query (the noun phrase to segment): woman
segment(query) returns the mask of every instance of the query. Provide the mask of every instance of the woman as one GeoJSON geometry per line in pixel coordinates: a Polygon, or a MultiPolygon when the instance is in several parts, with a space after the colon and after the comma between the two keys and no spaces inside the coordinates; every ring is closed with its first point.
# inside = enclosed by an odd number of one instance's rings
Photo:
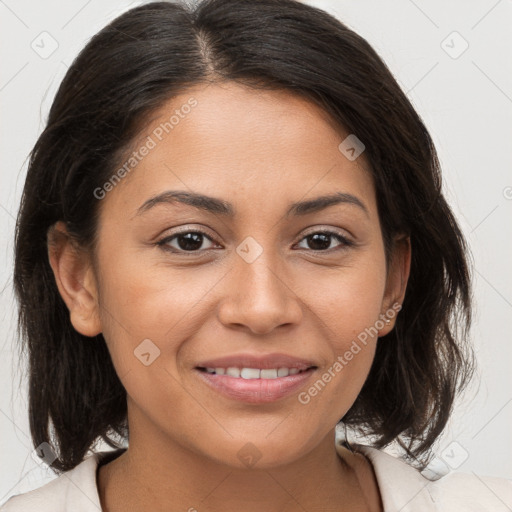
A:
{"type": "Polygon", "coordinates": [[[431,482],[418,471],[429,461],[430,450],[447,423],[456,394],[468,383],[473,365],[467,337],[471,316],[470,286],[464,238],[441,192],[439,162],[427,129],[380,58],[367,42],[327,13],[291,0],[212,0],[192,8],[170,3],[151,3],[121,15],[91,40],[70,68],[54,100],[47,126],[32,152],[20,213],[16,241],[15,285],[20,307],[20,326],[30,359],[30,417],[33,442],[43,460],[61,476],[47,485],[7,501],[5,511],[105,510],[292,511],[301,510],[493,510],[512,499],[505,480],[452,475],[431,482]],[[353,446],[335,435],[341,424],[373,441],[353,446]],[[408,463],[379,450],[393,442],[402,448],[408,463]],[[116,449],[87,455],[101,439],[116,449]]]}

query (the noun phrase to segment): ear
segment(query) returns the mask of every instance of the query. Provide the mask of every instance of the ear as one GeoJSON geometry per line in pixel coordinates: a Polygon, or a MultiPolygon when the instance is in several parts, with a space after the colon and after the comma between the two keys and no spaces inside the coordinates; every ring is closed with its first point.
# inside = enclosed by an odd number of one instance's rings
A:
{"type": "Polygon", "coordinates": [[[411,248],[410,237],[406,236],[395,237],[389,261],[385,293],[383,297],[381,319],[385,324],[383,328],[379,330],[379,337],[386,336],[394,327],[397,316],[402,306],[404,299],[410,272],[411,256],[411,248]]]}
{"type": "Polygon", "coordinates": [[[54,274],[59,293],[69,309],[71,322],[76,331],[86,336],[93,337],[102,332],[100,321],[96,281],[89,255],[85,250],[79,247],[70,236],[64,222],[59,221],[49,228],[47,235],[48,256],[50,264],[54,274]]]}

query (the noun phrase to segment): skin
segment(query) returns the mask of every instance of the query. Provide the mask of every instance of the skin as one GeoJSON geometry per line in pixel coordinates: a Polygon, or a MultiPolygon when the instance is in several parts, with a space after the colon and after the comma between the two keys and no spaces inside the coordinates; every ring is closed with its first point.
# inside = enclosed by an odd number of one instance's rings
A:
{"type": "Polygon", "coordinates": [[[287,91],[255,91],[230,82],[194,87],[162,106],[143,130],[134,148],[193,96],[198,103],[102,201],[96,255],[75,248],[61,222],[50,236],[49,257],[61,295],[67,304],[74,328],[88,337],[103,333],[117,372],[127,392],[130,447],[123,455],[98,470],[98,486],[103,509],[112,512],[128,510],[182,510],[215,511],[382,510],[373,468],[365,458],[345,450],[340,458],[333,448],[335,426],[354,402],[369,372],[378,339],[394,328],[394,317],[308,404],[301,404],[296,393],[272,403],[252,404],[225,398],[202,382],[193,368],[202,360],[243,352],[260,353],[280,352],[315,361],[318,369],[301,391],[306,390],[349,349],[353,340],[404,297],[410,263],[410,243],[397,241],[387,267],[373,182],[363,154],[351,162],[337,148],[348,134],[341,131],[318,106],[287,91]],[[231,219],[178,203],[160,204],[137,216],[137,210],[146,200],[166,190],[194,191],[231,202],[237,214],[231,219]],[[285,217],[289,204],[336,192],[353,194],[367,210],[352,204],[338,204],[308,215],[285,217]],[[167,243],[175,252],[165,251],[157,242],[176,233],[178,226],[188,232],[199,229],[207,233],[195,252],[181,250],[177,237],[167,243]],[[149,339],[160,349],[160,356],[146,367],[133,354],[143,339],[149,339]],[[264,252],[249,264],[235,250],[248,235],[255,239],[264,252]],[[327,239],[330,249],[320,249],[305,237],[322,229],[344,236],[354,245],[345,245],[333,236],[327,239]],[[251,467],[238,457],[239,450],[250,441],[262,457],[251,467]]]}

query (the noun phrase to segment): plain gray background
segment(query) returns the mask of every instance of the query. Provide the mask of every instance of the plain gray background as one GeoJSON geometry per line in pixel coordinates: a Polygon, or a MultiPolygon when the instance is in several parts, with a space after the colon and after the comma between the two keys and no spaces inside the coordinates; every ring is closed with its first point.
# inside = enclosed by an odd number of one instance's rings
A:
{"type": "MultiPolygon", "coordinates": [[[[438,150],[444,174],[444,191],[457,216],[470,244],[474,259],[476,313],[473,336],[479,363],[479,374],[473,386],[460,401],[447,430],[437,448],[436,467],[512,479],[512,439],[510,434],[512,419],[512,281],[510,276],[512,208],[512,62],[511,1],[441,1],[400,0],[394,1],[312,0],[307,2],[330,12],[368,40],[388,65],[429,129],[438,150]]],[[[0,101],[2,110],[0,188],[0,356],[0,504],[9,496],[38,486],[52,478],[54,474],[33,460],[27,418],[26,390],[14,345],[16,314],[12,289],[12,257],[15,220],[26,170],[26,159],[44,125],[48,110],[58,85],[71,62],[90,37],[127,8],[142,3],[117,0],[44,0],[0,0],[0,41],[2,56],[0,80],[0,101]]]]}

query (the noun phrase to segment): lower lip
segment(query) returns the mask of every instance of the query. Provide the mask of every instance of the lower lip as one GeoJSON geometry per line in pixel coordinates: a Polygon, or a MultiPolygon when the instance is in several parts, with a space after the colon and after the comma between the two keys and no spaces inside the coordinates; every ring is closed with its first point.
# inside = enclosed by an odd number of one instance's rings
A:
{"type": "Polygon", "coordinates": [[[223,395],[229,398],[250,403],[264,403],[273,402],[289,395],[300,389],[312,375],[316,369],[311,368],[303,372],[285,377],[280,377],[273,379],[247,379],[239,378],[223,375],[212,374],[196,369],[202,379],[211,387],[223,395]]]}

